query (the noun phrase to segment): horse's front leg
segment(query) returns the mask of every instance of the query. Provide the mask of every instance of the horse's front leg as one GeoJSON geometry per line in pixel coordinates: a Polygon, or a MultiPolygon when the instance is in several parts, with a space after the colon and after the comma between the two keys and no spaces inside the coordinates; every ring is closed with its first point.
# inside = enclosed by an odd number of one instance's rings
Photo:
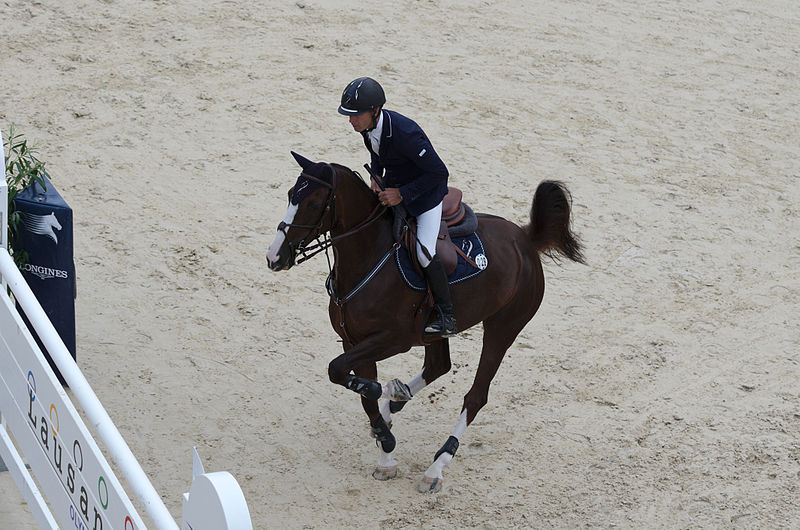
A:
{"type": "Polygon", "coordinates": [[[384,359],[399,352],[396,348],[391,350],[381,346],[384,341],[373,339],[351,347],[346,347],[346,351],[332,361],[329,366],[329,376],[332,382],[339,384],[361,395],[362,405],[369,418],[372,436],[376,438],[380,453],[379,460],[373,475],[375,479],[384,480],[396,477],[397,471],[397,463],[391,454],[396,446],[396,441],[378,409],[377,400],[383,397],[387,399],[410,399],[410,394],[406,386],[398,381],[393,381],[384,386],[377,381],[377,370],[376,361],[384,359]]]}
{"type": "MultiPolygon", "coordinates": [[[[377,401],[363,396],[361,398],[362,406],[369,419],[372,437],[376,439],[376,443],[380,452],[379,459],[372,476],[378,480],[388,480],[396,477],[398,463],[392,455],[396,445],[396,439],[378,409],[377,401]]],[[[354,370],[357,377],[375,381],[377,377],[377,368],[376,363],[369,363],[354,370]]]]}
{"type": "Polygon", "coordinates": [[[377,373],[376,362],[390,357],[398,353],[410,349],[410,345],[404,348],[395,346],[387,348],[386,344],[391,342],[376,337],[362,342],[350,348],[330,362],[328,369],[329,377],[331,381],[357,393],[367,400],[374,401],[383,398],[399,401],[404,401],[410,399],[411,395],[406,385],[396,379],[389,382],[385,386],[376,381],[377,373]]]}

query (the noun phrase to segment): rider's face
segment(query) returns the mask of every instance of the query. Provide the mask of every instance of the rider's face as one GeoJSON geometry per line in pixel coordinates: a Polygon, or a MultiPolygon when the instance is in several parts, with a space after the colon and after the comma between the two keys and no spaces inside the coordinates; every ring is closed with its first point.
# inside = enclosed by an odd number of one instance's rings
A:
{"type": "Polygon", "coordinates": [[[349,122],[353,127],[355,131],[359,133],[372,127],[373,117],[372,112],[368,111],[355,115],[349,116],[349,122]]]}

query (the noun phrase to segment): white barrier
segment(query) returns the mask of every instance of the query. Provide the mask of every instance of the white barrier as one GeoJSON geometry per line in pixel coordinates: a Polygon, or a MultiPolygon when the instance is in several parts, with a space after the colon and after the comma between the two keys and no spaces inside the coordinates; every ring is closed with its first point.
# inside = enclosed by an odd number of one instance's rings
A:
{"type": "MultiPolygon", "coordinates": [[[[3,291],[0,295],[0,453],[40,528],[56,528],[140,530],[146,527],[81,417],[66,394],[5,289],[6,283],[81,406],[86,416],[155,526],[159,529],[177,530],[178,526],[80,370],[11,258],[5,246],[7,230],[7,187],[4,176],[0,181],[0,269],[3,291]],[[31,470],[41,488],[41,493],[31,475],[31,470]],[[8,434],[7,427],[13,436],[16,446],[8,434]]],[[[230,474],[223,472],[205,474],[195,450],[192,487],[183,500],[183,530],[252,530],[249,512],[238,483],[230,474]]]]}

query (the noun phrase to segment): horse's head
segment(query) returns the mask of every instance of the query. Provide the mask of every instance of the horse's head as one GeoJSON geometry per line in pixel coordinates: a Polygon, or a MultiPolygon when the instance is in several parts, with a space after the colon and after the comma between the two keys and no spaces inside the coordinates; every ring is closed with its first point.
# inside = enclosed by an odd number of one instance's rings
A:
{"type": "Polygon", "coordinates": [[[58,238],[55,230],[62,231],[62,226],[56,217],[54,211],[47,215],[38,215],[26,212],[21,213],[22,222],[27,230],[32,233],[49,237],[54,243],[58,244],[58,238]]]}
{"type": "Polygon", "coordinates": [[[51,227],[57,229],[55,230],[60,230],[62,229],[62,225],[61,225],[56,217],[54,212],[50,212],[52,213],[47,216],[47,222],[49,223],[51,227]]]}
{"type": "Polygon", "coordinates": [[[285,217],[278,227],[278,232],[275,239],[268,249],[266,258],[270,268],[275,271],[289,269],[294,265],[297,254],[305,250],[307,245],[330,230],[333,220],[333,202],[336,183],[336,173],[330,165],[323,163],[315,163],[293,152],[291,153],[301,167],[302,171],[295,184],[288,192],[289,206],[285,217]]]}

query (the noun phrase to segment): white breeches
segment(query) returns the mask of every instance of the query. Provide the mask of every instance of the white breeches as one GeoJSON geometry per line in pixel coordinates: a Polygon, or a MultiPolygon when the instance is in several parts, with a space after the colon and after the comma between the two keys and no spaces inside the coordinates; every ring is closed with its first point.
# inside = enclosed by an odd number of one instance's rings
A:
{"type": "Polygon", "coordinates": [[[424,268],[428,266],[430,261],[424,254],[419,244],[425,245],[432,258],[436,253],[436,244],[440,228],[442,212],[442,205],[441,201],[438,205],[425,212],[421,213],[416,217],[417,221],[417,255],[421,266],[424,268]]]}

